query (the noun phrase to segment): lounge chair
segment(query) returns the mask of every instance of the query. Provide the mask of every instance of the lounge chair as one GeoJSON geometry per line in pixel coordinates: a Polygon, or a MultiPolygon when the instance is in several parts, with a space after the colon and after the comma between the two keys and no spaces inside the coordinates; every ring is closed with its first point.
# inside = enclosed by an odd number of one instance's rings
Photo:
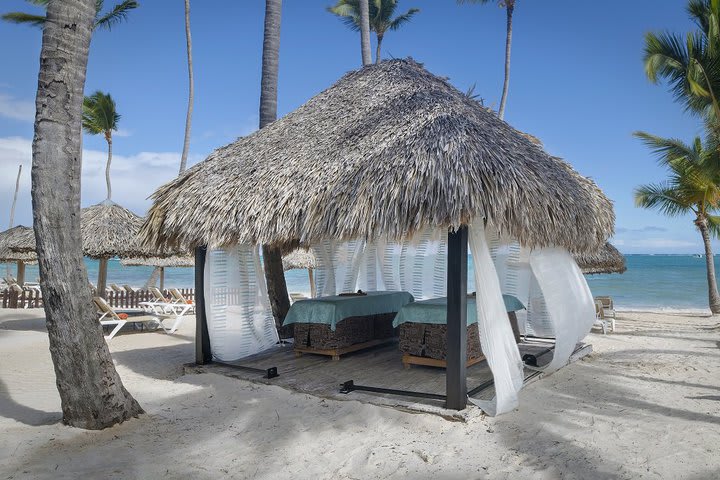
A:
{"type": "Polygon", "coordinates": [[[125,290],[117,285],[118,284],[111,283],[110,286],[110,288],[113,292],[118,293],[124,293],[125,291],[125,290]]]}
{"type": "Polygon", "coordinates": [[[194,303],[191,301],[186,299],[181,293],[178,289],[174,288],[169,290],[172,298],[171,299],[172,303],[179,305],[190,305],[193,313],[194,313],[194,303]]]}
{"type": "Polygon", "coordinates": [[[295,301],[308,299],[310,298],[301,293],[289,293],[291,304],[297,302],[295,301]]]}
{"type": "Polygon", "coordinates": [[[130,319],[125,315],[123,319],[103,298],[95,296],[93,300],[98,310],[100,324],[104,326],[109,325],[115,325],[115,327],[110,334],[105,336],[106,341],[111,340],[128,321],[137,322],[158,322],[162,326],[161,322],[157,319],[153,317],[144,316],[137,316],[130,319]]]}
{"type": "Polygon", "coordinates": [[[134,293],[138,290],[134,288],[127,284],[125,284],[122,286],[126,293],[134,293]]]}
{"type": "MultiPolygon", "coordinates": [[[[593,326],[599,326],[602,330],[603,334],[606,334],[609,323],[605,316],[603,304],[600,300],[596,300],[595,305],[596,317],[593,326]]],[[[614,319],[612,323],[614,324],[614,319]]],[[[614,325],[613,329],[614,332],[614,325]]]]}
{"type": "Polygon", "coordinates": [[[614,309],[614,303],[611,296],[599,296],[595,297],[595,301],[599,301],[603,304],[604,317],[612,319],[612,330],[614,333],[615,327],[615,321],[616,313],[614,309]]]}

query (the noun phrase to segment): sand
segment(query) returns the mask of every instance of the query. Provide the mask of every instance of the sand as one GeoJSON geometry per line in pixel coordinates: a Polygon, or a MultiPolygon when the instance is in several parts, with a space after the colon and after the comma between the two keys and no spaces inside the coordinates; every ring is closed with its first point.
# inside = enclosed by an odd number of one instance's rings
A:
{"type": "Polygon", "coordinates": [[[720,477],[720,331],[714,318],[640,313],[621,313],[616,334],[590,334],[595,353],[523,389],[520,409],[495,419],[473,414],[466,423],[448,421],[436,415],[407,413],[352,401],[326,400],[272,386],[258,385],[213,374],[183,375],[181,365],[193,360],[193,320],[186,322],[175,336],[162,333],[119,334],[109,344],[122,379],[148,414],[104,431],[90,432],[63,426],[41,311],[1,310],[0,315],[0,479],[42,478],[145,478],[366,479],[370,478],[455,479],[490,478],[590,479],[659,478],[708,479],[720,477]]]}

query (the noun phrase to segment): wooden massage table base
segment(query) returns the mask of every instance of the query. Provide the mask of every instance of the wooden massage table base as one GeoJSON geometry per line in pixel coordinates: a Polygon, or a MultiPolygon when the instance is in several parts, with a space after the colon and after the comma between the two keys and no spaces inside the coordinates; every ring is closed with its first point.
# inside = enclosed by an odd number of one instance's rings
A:
{"type": "Polygon", "coordinates": [[[397,342],[397,338],[389,337],[391,338],[376,339],[347,346],[338,348],[324,349],[318,349],[310,347],[295,347],[294,352],[296,357],[300,357],[304,354],[312,354],[330,356],[333,361],[339,361],[341,356],[346,354],[390,343],[397,342]]]}

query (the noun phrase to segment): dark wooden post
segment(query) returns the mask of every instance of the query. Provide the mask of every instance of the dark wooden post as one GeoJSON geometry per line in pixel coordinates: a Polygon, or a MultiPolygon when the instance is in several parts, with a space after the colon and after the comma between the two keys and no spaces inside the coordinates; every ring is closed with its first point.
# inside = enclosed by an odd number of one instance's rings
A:
{"type": "Polygon", "coordinates": [[[466,377],[467,349],[467,276],[468,248],[468,231],[467,226],[461,226],[457,231],[448,233],[447,298],[447,356],[446,379],[446,407],[450,409],[461,410],[467,406],[467,381],[466,377]]]}
{"type": "Polygon", "coordinates": [[[196,316],[196,363],[201,365],[212,362],[212,357],[206,317],[204,291],[204,270],[206,259],[207,251],[206,247],[199,247],[195,249],[195,296],[194,300],[196,316]]]}

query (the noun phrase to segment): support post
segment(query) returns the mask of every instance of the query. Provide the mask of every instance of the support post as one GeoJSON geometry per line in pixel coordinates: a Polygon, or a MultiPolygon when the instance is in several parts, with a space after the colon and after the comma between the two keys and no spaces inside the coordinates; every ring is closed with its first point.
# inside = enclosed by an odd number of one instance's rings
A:
{"type": "Polygon", "coordinates": [[[448,232],[447,299],[447,356],[446,379],[446,408],[460,410],[466,408],[467,402],[467,319],[467,273],[468,251],[468,231],[467,226],[462,226],[454,232],[448,232]]]}
{"type": "Polygon", "coordinates": [[[160,271],[159,282],[160,287],[159,287],[161,292],[164,291],[165,270],[165,267],[160,267],[160,271]]]}
{"type": "Polygon", "coordinates": [[[106,298],[107,274],[108,258],[100,258],[98,266],[97,294],[98,296],[104,299],[106,298]]]}
{"type": "Polygon", "coordinates": [[[314,278],[314,269],[309,267],[308,272],[310,287],[311,298],[316,298],[316,290],[314,278]]]}
{"type": "Polygon", "coordinates": [[[16,277],[17,283],[19,286],[23,287],[25,282],[25,263],[22,261],[18,261],[17,264],[17,273],[16,277]]]}
{"type": "Polygon", "coordinates": [[[195,250],[195,292],[194,300],[196,316],[196,363],[200,365],[212,362],[212,356],[207,324],[207,320],[205,306],[204,288],[205,284],[204,274],[207,251],[206,247],[197,247],[195,250]]]}

